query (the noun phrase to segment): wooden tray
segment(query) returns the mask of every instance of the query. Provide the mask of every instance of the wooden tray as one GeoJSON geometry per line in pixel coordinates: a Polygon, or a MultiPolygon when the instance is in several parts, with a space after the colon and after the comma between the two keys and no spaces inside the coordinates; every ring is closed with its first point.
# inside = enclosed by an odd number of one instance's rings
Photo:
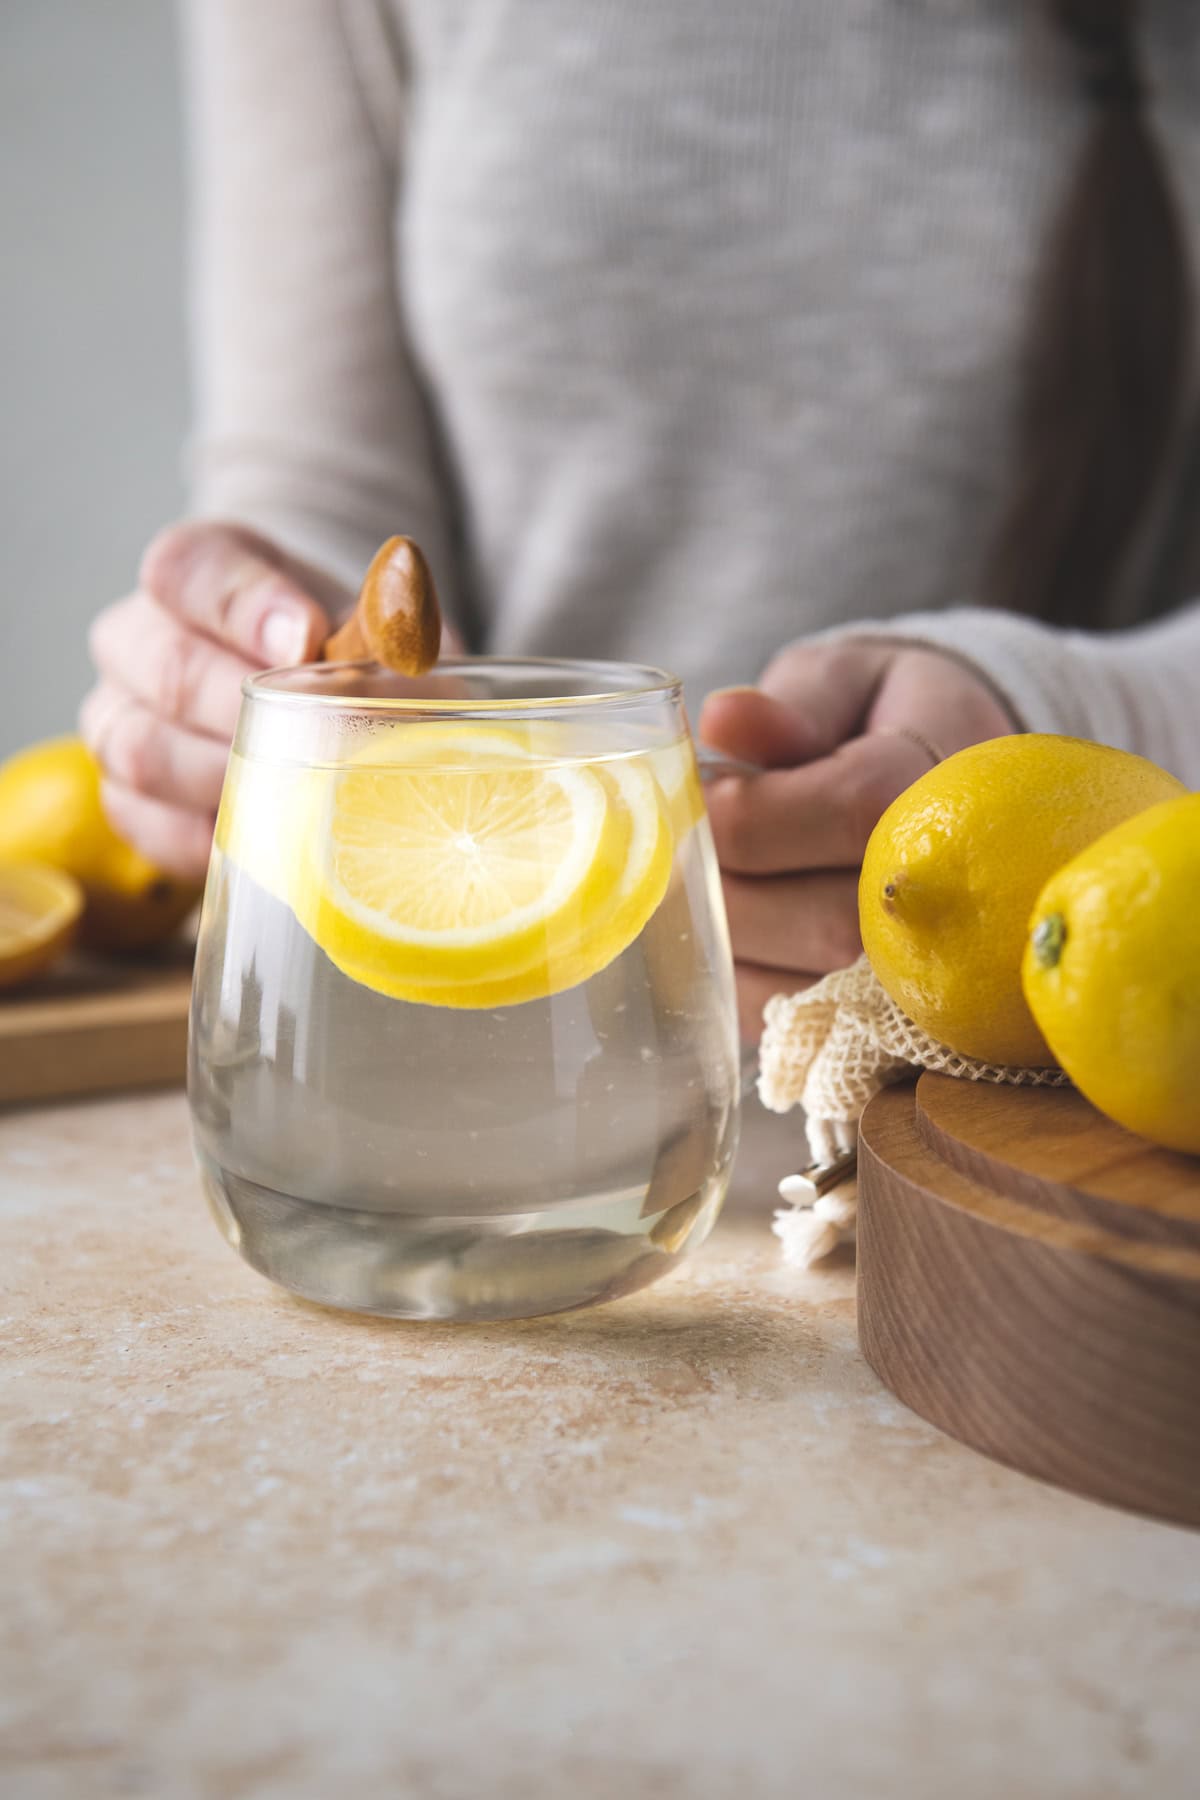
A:
{"type": "Polygon", "coordinates": [[[99,1092],[178,1084],[185,1079],[192,948],[186,941],[147,960],[72,959],[33,986],[0,997],[0,1105],[57,1099],[99,1092]]]}
{"type": "Polygon", "coordinates": [[[859,1337],[867,1359],[898,1398],[948,1433],[1008,1464],[1082,1494],[1200,1528],[1200,1160],[1156,1149],[1104,1119],[1073,1091],[993,1087],[927,1074],[876,1096],[863,1117],[859,1162],[858,1267],[859,1337]]]}

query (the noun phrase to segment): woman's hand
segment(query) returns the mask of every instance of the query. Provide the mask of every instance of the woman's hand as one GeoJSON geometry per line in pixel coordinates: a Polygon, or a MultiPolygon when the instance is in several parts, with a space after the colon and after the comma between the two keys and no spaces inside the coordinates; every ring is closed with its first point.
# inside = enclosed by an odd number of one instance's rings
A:
{"type": "Polygon", "coordinates": [[[773,661],[756,689],[730,689],[710,696],[699,717],[699,737],[713,747],[764,766],[766,774],[720,780],[708,792],[708,808],[721,868],[736,964],[743,1039],[758,1042],[765,1002],[774,992],[796,992],[860,955],[856,886],[863,852],[874,824],[893,799],[942,757],[975,742],[1021,729],[986,682],[949,655],[873,642],[790,646],[773,661]]]}
{"type": "Polygon", "coordinates": [[[353,598],[328,577],[294,560],[268,541],[241,527],[198,521],[169,527],[153,540],[143,557],[137,591],[101,612],[92,628],[89,647],[100,678],[83,703],[79,728],[104,769],[103,802],[114,828],[167,872],[198,878],[204,871],[243,679],[257,669],[304,661],[316,655],[334,620],[348,611],[353,598]]]}

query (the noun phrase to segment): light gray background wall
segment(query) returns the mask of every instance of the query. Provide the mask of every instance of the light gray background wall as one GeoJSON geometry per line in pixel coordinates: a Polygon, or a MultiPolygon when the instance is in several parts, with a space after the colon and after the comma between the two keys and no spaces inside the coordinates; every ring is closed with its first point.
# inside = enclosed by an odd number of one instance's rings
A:
{"type": "Polygon", "coordinates": [[[0,0],[0,650],[0,756],[39,737],[70,728],[89,677],[84,634],[93,612],[131,587],[140,547],[156,526],[178,512],[187,403],[182,300],[181,150],[174,8],[169,0],[0,0]]]}

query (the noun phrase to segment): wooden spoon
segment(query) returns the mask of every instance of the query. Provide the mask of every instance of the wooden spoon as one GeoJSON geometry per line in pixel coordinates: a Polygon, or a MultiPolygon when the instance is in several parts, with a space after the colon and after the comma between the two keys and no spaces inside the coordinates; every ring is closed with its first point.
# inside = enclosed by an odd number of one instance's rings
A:
{"type": "Polygon", "coordinates": [[[437,663],[442,633],[441,613],[431,572],[420,547],[406,536],[394,536],[384,543],[373,558],[362,583],[356,605],[349,619],[325,641],[322,652],[323,661],[360,660],[367,657],[398,673],[415,677],[429,671],[437,663]]]}

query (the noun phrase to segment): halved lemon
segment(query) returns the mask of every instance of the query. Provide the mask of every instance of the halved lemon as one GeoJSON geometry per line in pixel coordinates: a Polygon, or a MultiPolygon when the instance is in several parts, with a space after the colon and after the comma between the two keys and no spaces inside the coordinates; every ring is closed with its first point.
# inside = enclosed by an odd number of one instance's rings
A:
{"type": "Polygon", "coordinates": [[[57,961],[73,941],[84,906],[84,891],[73,877],[47,865],[31,863],[0,865],[0,987],[13,986],[40,973],[57,961]]]}

